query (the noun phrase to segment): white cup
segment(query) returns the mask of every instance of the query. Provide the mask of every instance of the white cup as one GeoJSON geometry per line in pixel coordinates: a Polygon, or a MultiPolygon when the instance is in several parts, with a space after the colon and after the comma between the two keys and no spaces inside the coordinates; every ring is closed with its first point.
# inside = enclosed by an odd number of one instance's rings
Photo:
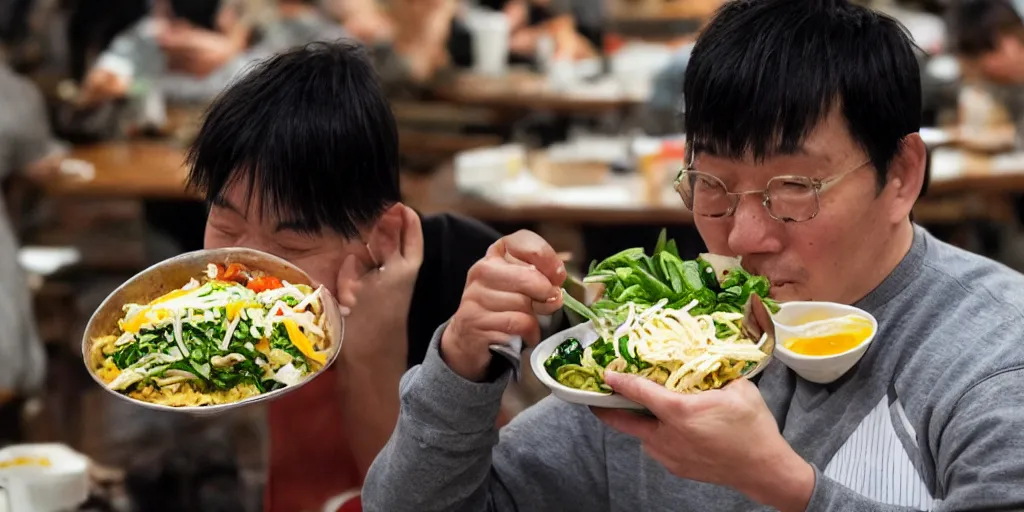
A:
{"type": "Polygon", "coordinates": [[[480,74],[501,77],[507,73],[510,50],[510,26],[508,18],[503,13],[483,10],[474,10],[467,13],[465,18],[466,24],[472,35],[473,43],[474,71],[480,74]]]}

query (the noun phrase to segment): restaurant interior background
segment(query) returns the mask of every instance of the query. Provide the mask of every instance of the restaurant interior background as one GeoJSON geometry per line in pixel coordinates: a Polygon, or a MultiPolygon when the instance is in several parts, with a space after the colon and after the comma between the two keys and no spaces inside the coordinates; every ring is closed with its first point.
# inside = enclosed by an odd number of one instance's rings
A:
{"type": "MultiPolygon", "coordinates": [[[[682,77],[691,41],[721,0],[574,0],[572,4],[578,45],[572,59],[553,59],[555,24],[535,19],[533,43],[522,46],[508,24],[482,14],[477,6],[462,6],[463,39],[450,43],[451,63],[428,81],[395,92],[392,105],[400,127],[404,200],[422,213],[452,212],[477,218],[506,233],[522,228],[534,229],[571,257],[574,270],[629,246],[652,246],[663,226],[690,257],[703,249],[688,215],[670,184],[682,161],[683,136],[677,131],[682,77]]],[[[222,435],[245,439],[249,448],[239,453],[203,453],[204,462],[157,468],[147,463],[153,447],[187,435],[168,420],[163,438],[136,445],[124,442],[138,420],[91,381],[81,361],[81,334],[91,312],[113,288],[149,264],[202,246],[204,206],[184,184],[183,154],[202,116],[204,101],[174,101],[152,84],[136,87],[121,101],[85,108],[75,103],[84,77],[113,36],[146,14],[145,0],[0,0],[0,20],[17,30],[7,49],[7,63],[36,83],[48,102],[48,121],[68,151],[58,170],[43,176],[8,175],[3,183],[4,201],[20,242],[18,261],[29,277],[35,314],[49,360],[45,396],[19,397],[0,389],[0,441],[63,442],[99,463],[106,486],[90,510],[119,510],[127,482],[182,495],[225,474],[242,475],[245,508],[259,511],[260,486],[265,476],[265,447],[259,406],[248,408],[249,421],[225,425],[222,435]]],[[[915,210],[915,219],[948,241],[1022,269],[1021,196],[1024,192],[1024,154],[1015,154],[998,134],[1013,129],[1006,107],[961,75],[956,58],[948,53],[944,17],[947,0],[878,0],[871,5],[903,21],[919,46],[925,104],[924,137],[930,149],[929,188],[915,210]]],[[[318,15],[329,24],[352,28],[354,10],[341,4],[366,4],[380,24],[388,21],[388,6],[360,0],[324,0],[318,15]]],[[[266,15],[249,17],[252,23],[272,24],[291,15],[296,5],[286,0],[242,0],[266,15]]],[[[528,378],[509,393],[507,408],[512,415],[544,395],[528,378]]],[[[0,95],[0,115],[13,106],[0,95]]]]}

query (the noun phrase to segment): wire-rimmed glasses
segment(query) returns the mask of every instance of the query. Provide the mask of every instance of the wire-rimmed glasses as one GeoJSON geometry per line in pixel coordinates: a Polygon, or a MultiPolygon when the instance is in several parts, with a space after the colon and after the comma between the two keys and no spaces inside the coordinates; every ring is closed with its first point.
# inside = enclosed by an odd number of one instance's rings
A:
{"type": "Polygon", "coordinates": [[[710,174],[693,169],[693,154],[687,150],[687,159],[685,167],[680,172],[675,182],[675,188],[687,208],[694,214],[709,217],[727,217],[734,214],[741,198],[747,195],[761,195],[762,204],[771,217],[779,221],[792,222],[800,222],[810,220],[816,217],[820,210],[820,195],[848,175],[870,163],[870,159],[865,161],[854,167],[825,179],[819,179],[796,175],[775,177],[769,180],[765,189],[739,192],[731,192],[720,179],[710,174]]]}

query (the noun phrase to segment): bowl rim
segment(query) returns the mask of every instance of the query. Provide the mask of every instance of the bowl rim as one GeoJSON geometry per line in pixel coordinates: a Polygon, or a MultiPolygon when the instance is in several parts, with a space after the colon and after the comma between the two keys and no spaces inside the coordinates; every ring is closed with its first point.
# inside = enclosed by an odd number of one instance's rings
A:
{"type": "Polygon", "coordinates": [[[544,366],[544,362],[554,350],[546,350],[548,346],[556,347],[568,338],[573,336],[566,334],[570,331],[578,330],[583,331],[585,325],[592,329],[592,322],[588,321],[552,334],[532,349],[530,356],[531,367],[536,377],[551,390],[557,388],[561,391],[588,397],[608,397],[615,396],[615,392],[603,393],[573,388],[560,383],[549,374],[544,366]],[[545,357],[541,357],[541,354],[546,352],[545,357]],[[545,350],[540,350],[544,346],[545,350]]]}
{"type": "MultiPolygon", "coordinates": [[[[876,336],[878,329],[877,319],[870,313],[855,306],[833,302],[819,301],[794,301],[780,304],[780,311],[788,305],[806,306],[813,305],[824,305],[844,310],[852,314],[863,317],[871,322],[872,328],[871,334],[860,343],[853,347],[840,353],[825,355],[806,355],[795,352],[787,348],[784,341],[780,339],[778,327],[776,330],[776,345],[775,350],[783,353],[784,357],[792,360],[809,362],[828,361],[852,355],[868,346],[876,336]]],[[[787,329],[793,326],[776,322],[776,327],[781,324],[787,329]]],[[[771,317],[774,323],[777,313],[771,317]]]]}
{"type": "MultiPolygon", "coordinates": [[[[214,249],[205,249],[183,253],[153,264],[129,278],[108,294],[90,316],[82,335],[81,345],[82,361],[93,381],[106,392],[129,403],[148,409],[197,416],[207,416],[238,408],[274,400],[304,386],[314,379],[323,375],[335,362],[340,354],[345,332],[345,319],[338,311],[336,315],[331,315],[339,324],[338,340],[333,340],[326,363],[316,372],[309,375],[299,383],[276,390],[260,394],[234,402],[211,405],[177,407],[149,402],[133,398],[123,393],[110,389],[96,373],[89,361],[92,340],[90,336],[96,316],[108,307],[110,302],[123,290],[150,273],[169,266],[188,263],[204,258],[209,262],[236,254],[246,254],[276,264],[284,266],[304,277],[307,285],[316,288],[321,287],[307,273],[291,262],[269,253],[245,247],[227,247],[214,249]]],[[[336,308],[336,302],[333,296],[324,288],[326,295],[323,304],[325,311],[332,303],[336,308]]]]}

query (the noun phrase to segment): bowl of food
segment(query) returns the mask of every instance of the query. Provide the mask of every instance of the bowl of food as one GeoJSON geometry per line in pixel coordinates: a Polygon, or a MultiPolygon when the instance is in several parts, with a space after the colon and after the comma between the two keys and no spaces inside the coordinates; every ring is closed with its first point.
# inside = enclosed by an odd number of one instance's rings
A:
{"type": "Polygon", "coordinates": [[[89,494],[88,461],[86,457],[61,444],[27,444],[10,446],[0,450],[0,510],[15,512],[21,511],[52,512],[74,510],[87,501],[89,494]]]}
{"type": "Polygon", "coordinates": [[[345,326],[334,297],[323,286],[315,287],[310,277],[291,263],[263,252],[242,248],[195,251],[163,261],[134,276],[109,295],[91,317],[83,337],[83,359],[94,380],[113,395],[151,409],[206,414],[277,398],[302,386],[332,364],[340,351],[345,326]]]}
{"type": "Polygon", "coordinates": [[[645,254],[642,248],[630,249],[592,266],[584,282],[602,285],[603,289],[592,304],[585,304],[563,292],[567,308],[586,321],[550,337],[536,347],[531,356],[531,369],[557,398],[570,402],[599,407],[643,410],[643,406],[614,393],[604,382],[605,370],[639,375],[679,393],[693,393],[719,388],[738,378],[750,378],[761,372],[771,360],[775,345],[771,312],[778,308],[768,296],[770,284],[765,277],[748,274],[742,267],[739,259],[706,254],[695,260],[681,260],[672,242],[665,241],[663,233],[652,256],[645,254]]]}
{"type": "Polygon", "coordinates": [[[878,329],[877,320],[869,313],[853,306],[826,302],[789,302],[781,305],[779,311],[772,317],[777,340],[776,357],[783,363],[804,379],[819,384],[827,384],[835,381],[856,365],[866,352],[878,329]]]}

